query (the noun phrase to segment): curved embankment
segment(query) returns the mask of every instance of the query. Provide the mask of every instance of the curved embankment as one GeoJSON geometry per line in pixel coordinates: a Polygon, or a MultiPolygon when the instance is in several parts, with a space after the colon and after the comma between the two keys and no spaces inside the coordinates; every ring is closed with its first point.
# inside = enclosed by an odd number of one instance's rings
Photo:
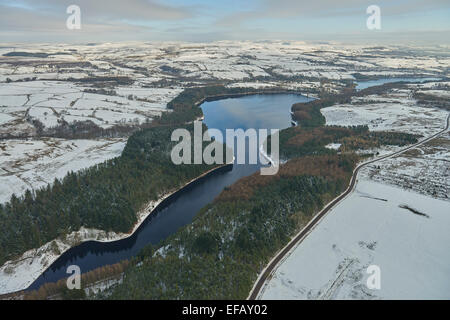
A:
{"type": "MultiPolygon", "coordinates": [[[[4,292],[12,293],[26,290],[62,256],[71,249],[83,244],[90,242],[111,243],[118,241],[124,240],[133,236],[144,222],[157,211],[174,197],[185,190],[185,188],[205,178],[211,174],[227,169],[223,167],[232,167],[232,162],[210,170],[195,178],[176,190],[163,195],[156,201],[151,201],[141,210],[137,214],[138,220],[130,232],[123,234],[108,234],[97,236],[103,231],[91,229],[84,229],[69,235],[61,241],[54,239],[60,242],[59,250],[59,254],[50,253],[47,249],[54,240],[45,244],[39,248],[30,250],[24,253],[19,259],[12,261],[8,261],[0,267],[0,273],[7,265],[14,266],[13,269],[19,269],[22,263],[26,263],[32,259],[36,265],[33,272],[27,272],[28,276],[23,280],[22,284],[16,285],[10,290],[5,290],[4,292]],[[76,245],[71,244],[72,241],[68,240],[74,238],[75,233],[81,238],[76,245]]],[[[261,90],[229,94],[221,94],[205,96],[194,103],[196,107],[206,101],[210,101],[261,94],[302,94],[296,90],[278,88],[270,90],[261,90]]],[[[6,294],[2,293],[0,298],[6,294]]]]}
{"type": "Polygon", "coordinates": [[[354,170],[348,188],[344,192],[329,203],[318,213],[314,216],[306,226],[296,235],[293,238],[286,246],[279,251],[260,274],[251,291],[247,299],[252,300],[256,300],[262,291],[267,279],[269,279],[276,269],[280,262],[284,260],[295,246],[302,242],[304,238],[308,235],[327,213],[348,195],[353,191],[357,181],[357,175],[360,169],[372,163],[392,157],[403,153],[429,141],[446,132],[449,128],[450,118],[450,113],[447,117],[446,128],[427,138],[400,150],[363,163],[357,166],[354,170]]]}

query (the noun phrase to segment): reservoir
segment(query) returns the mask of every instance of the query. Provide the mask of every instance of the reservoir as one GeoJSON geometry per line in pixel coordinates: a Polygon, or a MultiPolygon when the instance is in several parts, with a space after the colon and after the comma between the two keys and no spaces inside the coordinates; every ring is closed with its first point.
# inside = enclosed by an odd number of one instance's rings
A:
{"type": "MultiPolygon", "coordinates": [[[[68,276],[66,270],[69,265],[78,265],[83,273],[105,265],[113,264],[136,255],[142,248],[149,244],[155,244],[173,234],[181,227],[190,223],[200,209],[215,199],[225,187],[232,184],[241,178],[259,170],[260,165],[240,165],[234,164],[231,170],[223,170],[209,175],[182,189],[167,201],[163,201],[130,237],[112,242],[102,242],[88,241],[70,249],[63,254],[38,278],[31,285],[28,289],[36,289],[46,282],[55,282],[68,276]]],[[[291,126],[291,117],[290,112],[292,104],[313,100],[304,96],[295,94],[261,94],[204,102],[201,106],[205,117],[203,121],[208,127],[221,130],[224,136],[226,129],[283,129],[291,126]]]]}
{"type": "Polygon", "coordinates": [[[356,89],[359,90],[365,89],[372,86],[376,86],[381,85],[387,83],[400,82],[421,83],[427,81],[432,81],[439,80],[442,78],[422,78],[410,77],[412,78],[406,77],[400,77],[396,78],[383,78],[375,80],[361,81],[357,82],[356,89]]]}

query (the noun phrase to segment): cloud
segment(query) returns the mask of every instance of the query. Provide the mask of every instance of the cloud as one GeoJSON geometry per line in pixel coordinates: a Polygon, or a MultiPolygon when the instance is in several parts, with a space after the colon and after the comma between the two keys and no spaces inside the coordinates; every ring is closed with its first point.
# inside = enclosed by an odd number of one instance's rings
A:
{"type": "Polygon", "coordinates": [[[39,0],[39,2],[30,0],[22,0],[6,1],[4,0],[0,2],[5,8],[12,7],[27,8],[36,12],[46,12],[66,16],[66,8],[70,5],[75,4],[80,7],[83,15],[90,19],[114,20],[131,19],[174,20],[183,19],[191,16],[190,8],[186,6],[172,6],[166,5],[156,0],[129,0],[123,1],[101,0],[39,0]]]}
{"type": "Polygon", "coordinates": [[[82,14],[82,26],[81,30],[68,30],[66,26],[66,20],[69,15],[64,12],[64,15],[55,14],[54,12],[37,11],[18,7],[5,7],[0,5],[0,42],[73,42],[126,40],[140,38],[145,39],[152,30],[150,27],[139,27],[114,20],[106,20],[84,19],[82,14]]]}
{"type": "Polygon", "coordinates": [[[432,10],[450,8],[450,2],[447,0],[401,0],[394,1],[390,0],[323,0],[318,1],[304,0],[262,0],[259,9],[251,11],[243,11],[231,14],[218,20],[216,25],[227,27],[236,27],[242,24],[253,20],[270,19],[309,18],[317,18],[361,15],[363,18],[366,14],[366,8],[370,5],[375,4],[381,7],[383,16],[398,15],[402,15],[414,12],[421,12],[428,10],[432,10]]]}
{"type": "Polygon", "coordinates": [[[7,1],[0,1],[0,26],[4,32],[8,30],[14,31],[27,30],[38,32],[39,31],[48,31],[52,29],[56,31],[60,28],[65,26],[65,22],[68,16],[66,12],[67,7],[75,2],[81,8],[82,24],[98,25],[102,24],[107,26],[111,24],[122,24],[125,28],[129,21],[143,21],[152,22],[164,20],[170,21],[186,19],[192,16],[189,7],[174,7],[165,5],[153,0],[129,0],[125,1],[91,0],[40,0],[39,2],[27,0],[7,1]]]}
{"type": "Polygon", "coordinates": [[[24,0],[18,0],[12,1],[0,0],[0,36],[3,41],[10,41],[16,38],[22,41],[57,41],[64,40],[69,41],[74,38],[79,39],[84,38],[89,41],[93,39],[114,39],[118,34],[122,34],[121,38],[145,38],[144,33],[153,29],[150,25],[165,22],[176,22],[193,17],[193,8],[186,6],[175,7],[164,4],[156,0],[131,0],[123,1],[101,0],[42,0],[38,1],[24,0]],[[66,21],[69,16],[66,12],[67,7],[75,3],[80,7],[81,15],[82,29],[78,31],[67,30],[66,21]]]}
{"type": "Polygon", "coordinates": [[[168,40],[207,41],[228,39],[232,40],[283,39],[309,39],[323,35],[333,36],[350,35],[360,32],[363,38],[370,35],[365,28],[366,8],[373,3],[381,7],[382,25],[387,27],[380,33],[399,31],[408,31],[418,35],[417,31],[450,30],[450,25],[444,14],[450,11],[450,1],[446,0],[283,0],[255,0],[239,6],[237,0],[210,1],[200,0],[61,0],[0,0],[0,41],[7,42],[74,42],[138,40],[168,40]],[[80,5],[82,30],[67,30],[66,23],[68,16],[65,9],[72,4],[80,5]],[[180,5],[173,4],[185,2],[180,5]]]}

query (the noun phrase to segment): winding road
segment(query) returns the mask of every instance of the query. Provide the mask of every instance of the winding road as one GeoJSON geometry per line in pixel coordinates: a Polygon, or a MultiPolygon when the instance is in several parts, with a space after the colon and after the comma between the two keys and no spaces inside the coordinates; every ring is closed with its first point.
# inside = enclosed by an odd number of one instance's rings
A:
{"type": "Polygon", "coordinates": [[[372,163],[392,157],[403,153],[409,150],[417,147],[435,138],[448,131],[450,122],[450,113],[447,117],[446,126],[443,130],[427,138],[400,150],[374,159],[363,163],[359,165],[354,169],[349,186],[346,191],[329,203],[317,214],[309,222],[286,246],[279,251],[260,274],[251,291],[248,297],[249,300],[256,300],[262,291],[267,279],[269,279],[281,261],[285,260],[292,249],[302,241],[307,236],[326,214],[328,212],[353,191],[357,181],[357,176],[360,169],[372,163]]]}

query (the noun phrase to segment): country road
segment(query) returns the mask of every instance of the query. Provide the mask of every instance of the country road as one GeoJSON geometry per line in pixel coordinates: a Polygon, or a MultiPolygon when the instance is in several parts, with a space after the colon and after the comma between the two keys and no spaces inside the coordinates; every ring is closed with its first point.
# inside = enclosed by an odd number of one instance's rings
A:
{"type": "Polygon", "coordinates": [[[348,187],[345,192],[340,195],[325,206],[320,212],[316,214],[304,228],[296,235],[293,238],[286,246],[279,251],[260,274],[251,291],[248,297],[249,300],[256,300],[259,296],[268,278],[273,274],[280,262],[284,260],[295,246],[299,244],[307,236],[326,214],[342,200],[352,193],[357,181],[357,176],[360,169],[372,163],[398,155],[425,143],[435,138],[448,131],[450,122],[450,113],[447,117],[446,128],[429,137],[407,147],[400,150],[374,159],[363,163],[357,166],[354,170],[348,187]]]}

